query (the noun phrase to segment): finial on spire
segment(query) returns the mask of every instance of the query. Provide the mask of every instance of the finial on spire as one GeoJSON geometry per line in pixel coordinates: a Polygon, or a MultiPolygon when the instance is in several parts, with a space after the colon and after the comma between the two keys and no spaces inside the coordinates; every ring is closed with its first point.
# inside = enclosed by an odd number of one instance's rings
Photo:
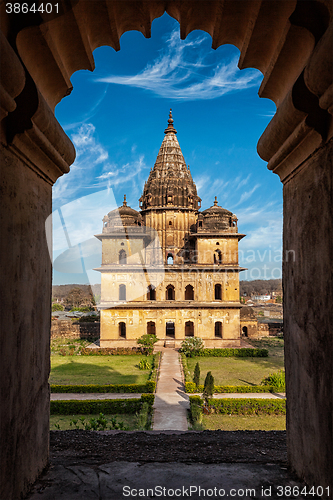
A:
{"type": "Polygon", "coordinates": [[[124,207],[127,206],[126,195],[127,194],[124,194],[124,198],[123,205],[124,207]]]}
{"type": "Polygon", "coordinates": [[[174,121],[172,115],[172,108],[170,108],[168,123],[168,127],[164,130],[165,134],[169,133],[171,132],[176,134],[177,132],[174,127],[173,124],[174,121]]]}
{"type": "Polygon", "coordinates": [[[214,206],[217,206],[218,205],[217,196],[215,196],[214,206]]]}

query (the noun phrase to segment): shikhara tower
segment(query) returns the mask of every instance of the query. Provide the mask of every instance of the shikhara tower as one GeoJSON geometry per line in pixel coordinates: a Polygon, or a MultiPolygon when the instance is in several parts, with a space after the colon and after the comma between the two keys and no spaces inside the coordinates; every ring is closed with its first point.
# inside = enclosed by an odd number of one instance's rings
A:
{"type": "Polygon", "coordinates": [[[140,212],[127,206],[126,197],[122,206],[110,212],[103,220],[103,233],[95,236],[102,241],[102,265],[98,270],[102,273],[101,286],[101,347],[135,346],[137,338],[146,333],[155,333],[160,340],[160,344],[178,346],[186,337],[197,336],[203,339],[206,347],[240,346],[240,326],[239,273],[242,269],[238,263],[238,241],[245,236],[238,233],[236,216],[231,212],[219,206],[216,197],[213,206],[200,213],[201,203],[189,168],[186,164],[176,136],[172,115],[170,110],[168,126],[154,166],[144,187],[140,202],[140,212]]]}

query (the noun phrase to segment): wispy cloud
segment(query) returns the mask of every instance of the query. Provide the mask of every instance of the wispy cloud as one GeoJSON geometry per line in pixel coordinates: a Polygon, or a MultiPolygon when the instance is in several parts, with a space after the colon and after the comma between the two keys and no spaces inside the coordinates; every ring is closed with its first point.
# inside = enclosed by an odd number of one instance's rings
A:
{"type": "Polygon", "coordinates": [[[59,178],[53,189],[53,196],[54,208],[57,208],[73,200],[104,189],[123,186],[130,193],[129,202],[134,197],[136,206],[139,193],[139,186],[141,187],[141,177],[143,171],[149,172],[149,170],[145,163],[144,156],[136,154],[136,146],[129,147],[131,160],[123,164],[110,161],[108,152],[105,147],[101,144],[96,135],[94,124],[88,123],[81,126],[70,136],[75,146],[77,155],[74,163],[71,167],[70,173],[59,178]]]}
{"type": "Polygon", "coordinates": [[[179,100],[196,100],[213,99],[228,93],[239,91],[258,85],[262,76],[257,70],[249,69],[240,71],[237,66],[238,59],[235,57],[231,59],[222,61],[213,65],[207,63],[207,52],[201,50],[201,46],[208,36],[204,35],[191,41],[187,40],[181,41],[179,35],[179,30],[173,30],[159,57],[137,74],[124,76],[112,75],[97,79],[96,81],[141,88],[152,92],[161,97],[179,100]]]}

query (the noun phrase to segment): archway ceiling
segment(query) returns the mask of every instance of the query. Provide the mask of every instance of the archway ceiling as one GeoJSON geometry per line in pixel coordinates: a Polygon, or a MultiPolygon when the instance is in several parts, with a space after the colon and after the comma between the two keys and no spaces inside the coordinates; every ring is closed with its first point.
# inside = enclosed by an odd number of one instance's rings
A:
{"type": "Polygon", "coordinates": [[[273,100],[278,110],[258,143],[258,154],[268,162],[268,168],[279,174],[282,180],[291,173],[294,165],[302,161],[332,135],[332,104],[333,98],[331,49],[333,37],[331,4],[330,0],[245,0],[241,1],[227,0],[184,1],[178,0],[119,1],[111,0],[60,0],[61,15],[44,15],[40,19],[5,14],[2,29],[6,36],[1,38],[4,56],[3,64],[16,75],[16,80],[3,78],[2,115],[7,116],[7,140],[26,154],[33,148],[36,159],[44,159],[48,167],[46,174],[51,182],[68,170],[75,157],[74,148],[53,115],[56,104],[72,90],[70,76],[79,69],[94,69],[93,49],[103,45],[108,45],[119,51],[121,34],[130,30],[140,31],[145,37],[150,37],[152,21],[166,12],[180,23],[180,38],[185,38],[192,30],[203,30],[211,35],[213,49],[225,44],[234,44],[240,51],[239,68],[255,67],[264,74],[258,95],[273,100]]]}

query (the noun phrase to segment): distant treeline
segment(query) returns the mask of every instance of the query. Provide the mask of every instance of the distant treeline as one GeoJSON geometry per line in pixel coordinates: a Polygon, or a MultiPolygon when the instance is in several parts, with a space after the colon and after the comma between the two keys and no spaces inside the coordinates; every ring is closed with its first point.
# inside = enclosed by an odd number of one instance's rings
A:
{"type": "Polygon", "coordinates": [[[282,292],[282,279],[272,279],[270,280],[262,280],[244,281],[240,281],[240,293],[242,296],[246,293],[247,296],[256,295],[260,295],[269,294],[272,292],[282,292]]]}
{"type": "MultiPolygon", "coordinates": [[[[257,295],[269,294],[272,292],[282,292],[282,279],[273,279],[271,280],[262,280],[244,281],[240,281],[240,294],[250,296],[254,294],[257,295]]],[[[64,300],[73,289],[80,289],[82,295],[87,298],[91,296],[91,294],[96,298],[100,298],[101,292],[101,284],[90,285],[70,284],[68,285],[54,285],[52,288],[52,295],[53,299],[64,300]]]]}
{"type": "Polygon", "coordinates": [[[88,298],[92,295],[96,297],[100,296],[101,292],[101,284],[92,285],[72,284],[68,284],[66,285],[52,285],[52,297],[54,301],[54,299],[63,300],[75,289],[79,289],[81,293],[81,296],[88,298]]]}

